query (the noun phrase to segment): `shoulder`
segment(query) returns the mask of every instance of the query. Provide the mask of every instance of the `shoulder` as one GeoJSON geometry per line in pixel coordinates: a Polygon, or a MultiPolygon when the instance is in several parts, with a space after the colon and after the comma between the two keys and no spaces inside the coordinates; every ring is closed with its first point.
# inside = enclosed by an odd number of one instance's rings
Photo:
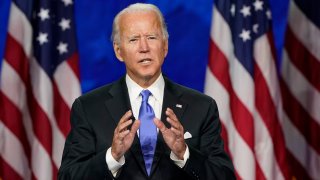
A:
{"type": "Polygon", "coordinates": [[[211,97],[201,92],[190,88],[174,82],[166,78],[165,77],[166,87],[167,89],[173,92],[179,96],[180,96],[180,99],[184,101],[189,103],[204,104],[208,105],[211,104],[216,104],[214,99],[211,97]]]}
{"type": "Polygon", "coordinates": [[[82,102],[83,103],[92,103],[103,102],[111,97],[112,97],[112,91],[118,91],[115,89],[121,89],[121,84],[123,80],[123,78],[120,79],[105,85],[101,86],[86,93],[77,98],[77,100],[82,102]]]}

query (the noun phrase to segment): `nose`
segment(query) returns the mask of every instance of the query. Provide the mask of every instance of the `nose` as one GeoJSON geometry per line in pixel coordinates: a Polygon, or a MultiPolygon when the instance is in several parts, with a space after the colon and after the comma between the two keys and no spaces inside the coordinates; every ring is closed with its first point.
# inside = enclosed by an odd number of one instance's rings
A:
{"type": "Polygon", "coordinates": [[[150,48],[149,50],[149,45],[146,37],[142,37],[139,44],[140,53],[144,53],[149,52],[150,48]]]}

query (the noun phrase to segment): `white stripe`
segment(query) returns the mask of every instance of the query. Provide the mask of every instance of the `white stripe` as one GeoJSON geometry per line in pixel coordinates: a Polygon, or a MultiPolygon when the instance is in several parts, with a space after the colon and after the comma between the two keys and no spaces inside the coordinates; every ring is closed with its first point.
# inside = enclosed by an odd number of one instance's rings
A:
{"type": "Polygon", "coordinates": [[[254,83],[251,76],[239,61],[234,55],[230,28],[228,26],[216,9],[214,9],[213,28],[211,35],[214,41],[222,52],[228,58],[229,64],[229,72],[233,89],[235,93],[242,103],[249,111],[252,115],[254,119],[255,130],[260,130],[260,132],[257,132],[259,137],[255,139],[255,144],[256,156],[259,164],[264,174],[267,178],[284,179],[284,178],[277,163],[273,149],[273,142],[269,133],[259,113],[256,109],[254,105],[255,101],[254,98],[255,94],[254,90],[255,88],[254,83]],[[260,139],[265,139],[264,143],[260,142],[260,139]],[[269,147],[269,149],[263,148],[264,147],[269,147]],[[267,159],[264,157],[270,157],[267,159]]]}
{"type": "Polygon", "coordinates": [[[11,36],[13,36],[13,38],[21,44],[27,57],[30,57],[31,53],[32,43],[32,36],[33,38],[32,32],[32,28],[29,22],[24,13],[22,13],[16,5],[12,2],[11,5],[10,14],[9,25],[8,30],[11,36]]]}
{"type": "Polygon", "coordinates": [[[30,168],[28,162],[27,155],[25,154],[23,146],[13,133],[3,124],[2,119],[0,122],[0,140],[1,138],[0,145],[0,155],[2,156],[3,160],[13,168],[15,172],[25,179],[31,179],[31,173],[30,168]]]}
{"type": "Polygon", "coordinates": [[[43,172],[38,172],[42,169],[36,167],[41,164],[41,168],[47,169],[51,171],[52,167],[50,157],[46,150],[43,148],[37,138],[34,134],[32,124],[31,118],[29,113],[29,109],[27,105],[25,84],[24,84],[14,69],[4,60],[3,61],[1,74],[2,80],[0,86],[1,90],[6,97],[17,107],[22,114],[23,122],[24,127],[25,127],[29,144],[31,144],[32,155],[32,159],[38,159],[38,161],[32,161],[32,170],[37,178],[41,178],[37,176],[43,172]]]}
{"type": "Polygon", "coordinates": [[[36,59],[32,58],[30,61],[30,70],[32,87],[33,93],[37,102],[48,117],[52,128],[53,146],[52,157],[56,167],[59,167],[61,163],[61,159],[64,145],[65,138],[64,136],[58,127],[55,119],[53,107],[53,88],[51,82],[51,81],[47,75],[40,66],[36,60],[36,59]]]}
{"type": "Polygon", "coordinates": [[[72,69],[66,61],[65,61],[59,65],[56,70],[54,74],[54,78],[55,82],[57,85],[59,92],[63,99],[69,107],[71,109],[72,104],[75,99],[81,94],[81,90],[79,81],[77,77],[72,69]]]}
{"type": "Polygon", "coordinates": [[[320,125],[320,109],[319,111],[320,103],[320,92],[315,89],[305,78],[301,73],[291,62],[287,53],[287,51],[283,51],[283,57],[282,68],[281,72],[283,79],[288,87],[289,91],[293,94],[296,99],[304,108],[316,122],[320,125]]]}
{"type": "Polygon", "coordinates": [[[293,0],[291,0],[290,5],[289,25],[291,29],[297,38],[310,52],[310,53],[314,55],[319,62],[320,62],[320,32],[319,28],[310,21],[303,13],[295,3],[293,0]]]}
{"type": "Polygon", "coordinates": [[[41,180],[45,180],[52,179],[53,176],[51,175],[53,174],[52,169],[51,158],[48,156],[46,151],[42,145],[38,143],[34,143],[32,149],[32,167],[33,171],[38,179],[41,180]]]}
{"type": "Polygon", "coordinates": [[[233,158],[233,164],[239,175],[242,179],[246,179],[248,180],[255,179],[255,161],[253,152],[243,139],[236,129],[233,122],[230,110],[230,98],[228,93],[220,83],[212,74],[208,67],[207,69],[205,85],[205,93],[214,98],[216,101],[219,108],[219,112],[220,118],[222,122],[225,126],[227,130],[228,134],[229,148],[231,154],[233,158]],[[244,163],[246,164],[244,167],[244,163]]]}
{"type": "MultiPolygon", "coordinates": [[[[268,88],[270,94],[276,110],[278,109],[282,109],[281,99],[279,86],[278,82],[276,69],[272,55],[271,49],[266,34],[255,40],[254,47],[254,57],[256,61],[257,65],[261,71],[263,77],[266,81],[268,88]]],[[[268,129],[262,124],[254,129],[258,131],[254,134],[256,138],[261,136],[261,132],[259,128],[261,127],[266,130],[264,137],[262,136],[260,140],[256,140],[256,143],[264,144],[260,148],[261,154],[257,153],[259,157],[259,160],[267,170],[264,172],[267,179],[284,179],[283,175],[281,171],[278,163],[276,159],[272,140],[268,129]],[[265,142],[269,142],[266,146],[265,142]]],[[[279,121],[281,120],[281,117],[278,117],[279,121]]],[[[254,121],[257,123],[262,121],[254,121]]],[[[260,116],[259,119],[263,119],[260,116]]]]}
{"type": "Polygon", "coordinates": [[[288,118],[286,114],[284,114],[283,122],[282,127],[283,128],[285,137],[286,145],[289,150],[292,154],[301,164],[309,175],[310,175],[311,179],[319,179],[320,175],[320,157],[318,153],[311,147],[309,146],[304,137],[294,125],[295,124],[292,124],[290,119],[288,118]]]}

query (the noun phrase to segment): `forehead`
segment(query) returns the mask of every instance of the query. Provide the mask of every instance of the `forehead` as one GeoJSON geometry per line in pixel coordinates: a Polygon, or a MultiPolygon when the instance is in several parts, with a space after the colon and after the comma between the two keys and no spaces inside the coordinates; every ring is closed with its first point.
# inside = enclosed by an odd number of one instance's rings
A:
{"type": "Polygon", "coordinates": [[[119,23],[120,33],[126,32],[143,31],[150,31],[150,30],[154,31],[161,30],[161,26],[160,19],[157,14],[153,11],[135,11],[131,12],[127,12],[121,15],[119,19],[119,23]]]}

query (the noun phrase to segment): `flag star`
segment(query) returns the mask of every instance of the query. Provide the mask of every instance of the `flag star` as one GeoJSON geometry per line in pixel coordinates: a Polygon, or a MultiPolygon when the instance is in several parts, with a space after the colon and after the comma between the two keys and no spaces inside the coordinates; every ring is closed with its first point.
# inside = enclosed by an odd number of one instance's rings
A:
{"type": "Polygon", "coordinates": [[[254,24],[253,27],[253,32],[258,33],[259,24],[254,24]]]}
{"type": "Polygon", "coordinates": [[[242,37],[243,42],[247,42],[246,41],[251,39],[250,34],[250,30],[246,30],[244,28],[239,36],[241,39],[242,37]]]}
{"type": "Polygon", "coordinates": [[[37,42],[38,40],[41,46],[42,45],[47,42],[48,42],[48,35],[49,34],[45,33],[40,32],[37,38],[37,42]]]}
{"type": "Polygon", "coordinates": [[[263,10],[263,1],[256,0],[253,4],[254,5],[255,11],[263,10]]]}
{"type": "Polygon", "coordinates": [[[65,30],[70,28],[70,20],[68,19],[62,18],[59,24],[59,25],[64,32],[65,30]]]}
{"type": "Polygon", "coordinates": [[[67,49],[68,44],[62,42],[61,41],[57,47],[57,51],[58,50],[60,55],[64,53],[67,53],[68,50],[67,49]]]}
{"type": "Polygon", "coordinates": [[[272,15],[270,10],[267,10],[266,13],[266,15],[268,19],[272,19],[272,15]]]}
{"type": "Polygon", "coordinates": [[[235,12],[236,8],[235,10],[235,4],[232,4],[230,10],[232,16],[235,16],[235,12]]]}
{"type": "Polygon", "coordinates": [[[240,12],[242,13],[244,17],[250,16],[251,14],[250,9],[252,8],[250,6],[246,6],[244,5],[241,10],[240,12]]]}
{"type": "Polygon", "coordinates": [[[62,0],[62,1],[65,5],[66,6],[73,4],[72,0],[62,0]]]}
{"type": "Polygon", "coordinates": [[[47,19],[49,19],[50,15],[49,17],[49,9],[47,9],[41,8],[39,13],[38,14],[38,15],[41,19],[43,21],[47,19]]]}

